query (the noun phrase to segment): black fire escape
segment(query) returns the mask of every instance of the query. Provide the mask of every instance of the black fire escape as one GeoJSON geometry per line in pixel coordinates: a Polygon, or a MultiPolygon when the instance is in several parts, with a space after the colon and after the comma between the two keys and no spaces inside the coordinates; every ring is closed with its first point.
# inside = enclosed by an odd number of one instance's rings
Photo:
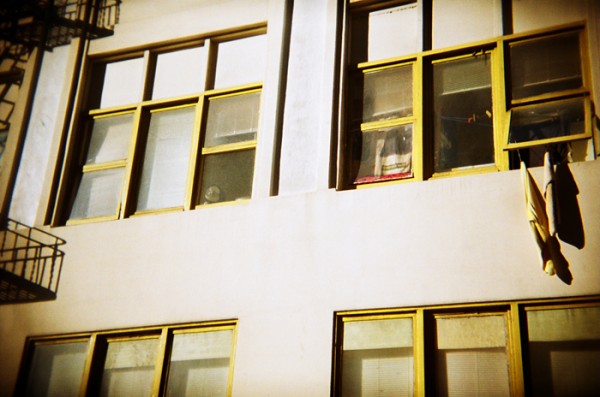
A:
{"type": "MultiPolygon", "coordinates": [[[[87,40],[113,35],[114,26],[118,21],[120,0],[0,0],[0,161],[3,155],[9,134],[19,132],[11,132],[11,120],[19,95],[19,90],[23,81],[26,68],[31,59],[34,50],[51,51],[55,47],[69,44],[74,36],[87,40]]],[[[65,241],[46,232],[9,219],[3,212],[0,216],[0,304],[37,301],[55,299],[64,253],[59,248],[65,241]]],[[[22,137],[16,149],[18,153],[15,162],[19,160],[23,142],[22,137]]],[[[33,79],[37,79],[39,69],[35,69],[33,79]]]]}

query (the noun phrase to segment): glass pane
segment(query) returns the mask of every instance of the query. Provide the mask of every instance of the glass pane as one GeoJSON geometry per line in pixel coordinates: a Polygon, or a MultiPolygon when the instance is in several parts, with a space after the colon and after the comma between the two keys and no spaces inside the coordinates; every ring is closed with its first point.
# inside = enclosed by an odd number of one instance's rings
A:
{"type": "Polygon", "coordinates": [[[502,0],[496,0],[477,1],[469,0],[433,0],[433,48],[440,48],[458,45],[493,38],[502,35],[502,0]]]}
{"type": "MultiPolygon", "coordinates": [[[[2,160],[3,154],[6,146],[8,135],[8,131],[0,131],[0,161],[2,160]]],[[[0,128],[2,127],[0,124],[0,128]]]]}
{"type": "Polygon", "coordinates": [[[260,102],[260,92],[252,92],[254,93],[212,98],[209,99],[207,120],[206,135],[204,147],[208,147],[256,139],[258,125],[260,102]]]}
{"type": "Polygon", "coordinates": [[[137,210],[142,210],[182,206],[184,201],[195,114],[195,106],[157,112],[151,114],[148,136],[145,150],[142,173],[137,205],[137,210]]]}
{"type": "Polygon", "coordinates": [[[110,342],[108,348],[104,368],[100,392],[100,397],[118,397],[122,396],[135,397],[147,397],[151,395],[155,364],[158,345],[158,339],[145,339],[128,341],[110,342]]]}
{"type": "Polygon", "coordinates": [[[174,336],[169,374],[168,379],[167,396],[187,397],[198,396],[226,396],[228,388],[230,357],[233,339],[233,330],[223,330],[223,331],[180,334],[174,336]]]}
{"type": "MultiPolygon", "coordinates": [[[[376,11],[369,13],[368,20],[368,52],[367,59],[356,59],[356,62],[369,61],[373,61],[416,53],[422,51],[422,36],[420,33],[420,17],[416,2],[399,6],[376,11]]],[[[353,29],[360,28],[353,23],[353,29]]]]}
{"type": "Polygon", "coordinates": [[[129,144],[132,131],[133,114],[123,114],[118,116],[98,118],[93,121],[93,128],[87,157],[86,164],[94,164],[126,159],[128,155],[129,144]]]}
{"type": "Polygon", "coordinates": [[[84,365],[87,353],[88,342],[74,342],[72,343],[65,343],[45,345],[36,345],[30,370],[28,375],[27,382],[26,396],[68,397],[71,396],[78,396],[83,373],[84,365]]]}
{"type": "Polygon", "coordinates": [[[88,218],[95,217],[113,215],[117,215],[118,207],[125,168],[120,166],[119,168],[84,173],[81,180],[70,215],[70,219],[88,218]]]}
{"type": "Polygon", "coordinates": [[[359,171],[355,183],[365,183],[379,181],[412,177],[412,141],[413,129],[412,124],[373,131],[369,131],[362,134],[362,152],[359,171]]]}
{"type": "Polygon", "coordinates": [[[219,43],[218,50],[214,88],[222,88],[258,82],[262,82],[264,78],[267,54],[266,35],[260,35],[241,39],[219,43]]]}
{"type": "Polygon", "coordinates": [[[221,202],[233,201],[239,199],[250,199],[252,192],[252,183],[254,168],[255,149],[227,153],[208,155],[204,157],[202,184],[200,202],[202,204],[209,204],[221,202]]]}
{"type": "Polygon", "coordinates": [[[344,327],[343,357],[342,374],[342,396],[371,397],[412,396],[414,387],[413,326],[411,317],[410,318],[391,319],[345,322],[344,327]]]}
{"type": "Polygon", "coordinates": [[[436,356],[436,394],[442,396],[496,396],[500,397],[509,395],[509,372],[506,339],[506,324],[504,315],[489,315],[485,316],[457,317],[436,318],[437,345],[436,356]]]}
{"type": "Polygon", "coordinates": [[[123,61],[108,63],[106,67],[102,92],[100,108],[103,108],[128,104],[136,103],[141,100],[144,74],[144,61],[142,57],[123,61]]]}
{"type": "Polygon", "coordinates": [[[529,362],[532,387],[534,396],[595,396],[600,388],[600,321],[600,307],[579,308],[527,311],[527,324],[529,343],[529,362]]]}
{"type": "Polygon", "coordinates": [[[412,116],[413,112],[412,83],[412,65],[407,65],[378,71],[365,73],[364,80],[363,122],[366,122],[412,116]]]}
{"type": "Polygon", "coordinates": [[[571,100],[561,101],[555,101],[513,109],[511,117],[509,135],[509,143],[518,143],[560,137],[585,133],[585,98],[576,98],[571,100]]]}
{"type": "Polygon", "coordinates": [[[578,32],[568,33],[568,34],[514,44],[510,46],[510,54],[512,89],[512,98],[516,99],[570,89],[576,89],[583,86],[578,32]]]}
{"type": "Polygon", "coordinates": [[[206,56],[204,47],[197,47],[188,49],[159,54],[157,58],[156,70],[154,82],[152,98],[156,99],[179,96],[190,94],[198,93],[204,89],[206,65],[206,56]]]}
{"type": "Polygon", "coordinates": [[[434,172],[440,172],[460,168],[470,168],[476,166],[494,164],[494,158],[491,78],[489,53],[456,60],[433,64],[434,92],[434,172]]]}

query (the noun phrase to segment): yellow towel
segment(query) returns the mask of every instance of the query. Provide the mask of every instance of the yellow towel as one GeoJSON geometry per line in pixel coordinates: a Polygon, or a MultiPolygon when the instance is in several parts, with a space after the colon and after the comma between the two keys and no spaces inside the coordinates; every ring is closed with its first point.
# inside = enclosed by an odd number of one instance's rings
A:
{"type": "Polygon", "coordinates": [[[555,275],[554,263],[552,259],[553,255],[553,249],[550,243],[551,234],[549,230],[548,218],[546,212],[546,203],[534,182],[528,170],[523,162],[521,162],[521,174],[524,187],[526,203],[527,217],[529,222],[536,242],[540,250],[543,268],[546,273],[550,275],[555,275]]]}

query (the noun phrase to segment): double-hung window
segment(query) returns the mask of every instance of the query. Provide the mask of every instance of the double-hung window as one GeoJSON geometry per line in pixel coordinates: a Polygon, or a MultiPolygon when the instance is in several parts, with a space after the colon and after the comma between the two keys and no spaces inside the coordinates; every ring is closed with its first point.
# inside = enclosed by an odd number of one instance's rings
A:
{"type": "Polygon", "coordinates": [[[545,151],[553,152],[554,161],[581,161],[594,158],[591,94],[588,65],[586,30],[580,23],[524,33],[502,32],[503,18],[511,19],[504,2],[496,1],[471,6],[471,2],[463,1],[465,10],[448,0],[423,1],[409,0],[374,2],[363,0],[347,0],[345,7],[345,35],[347,43],[342,52],[341,127],[339,172],[341,188],[352,188],[390,181],[402,182],[470,173],[517,169],[521,159],[530,165],[540,165],[545,151]],[[457,23],[465,23],[460,29],[453,29],[457,23]]]}
{"type": "Polygon", "coordinates": [[[60,221],[77,222],[84,220],[116,219],[149,212],[193,209],[198,206],[251,198],[254,173],[254,163],[259,123],[262,86],[266,62],[266,27],[254,27],[227,34],[204,37],[181,43],[155,46],[110,56],[95,56],[90,59],[85,79],[83,111],[77,119],[72,133],[66,171],[57,214],[60,221]]]}
{"type": "Polygon", "coordinates": [[[556,146],[570,144],[578,146],[574,149],[585,151],[592,131],[589,83],[585,66],[583,50],[585,41],[584,31],[579,28],[538,36],[527,36],[506,41],[505,50],[510,72],[507,76],[507,88],[509,92],[510,104],[507,126],[507,149],[512,149],[519,155],[527,155],[527,161],[532,165],[539,165],[548,145],[556,146]]]}
{"type": "Polygon", "coordinates": [[[342,312],[336,314],[333,388],[335,396],[353,397],[416,396],[432,395],[445,396],[518,396],[522,395],[545,396],[583,396],[594,395],[600,386],[598,375],[600,367],[600,303],[596,300],[579,300],[567,302],[551,301],[522,302],[408,309],[342,312]]]}
{"type": "Polygon", "coordinates": [[[117,331],[87,333],[83,334],[33,338],[29,339],[25,357],[24,371],[21,375],[18,392],[22,396],[150,396],[231,396],[231,389],[235,335],[235,322],[216,322],[204,324],[195,324],[117,331]]]}

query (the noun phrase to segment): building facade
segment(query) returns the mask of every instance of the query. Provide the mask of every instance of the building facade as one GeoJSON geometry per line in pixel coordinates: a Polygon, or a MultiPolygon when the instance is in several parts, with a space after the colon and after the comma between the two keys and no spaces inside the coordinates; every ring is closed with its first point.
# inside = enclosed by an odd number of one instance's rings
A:
{"type": "Polygon", "coordinates": [[[432,0],[377,1],[363,0],[123,0],[113,35],[92,40],[77,39],[43,54],[30,108],[23,106],[27,86],[18,93],[24,116],[10,124],[9,137],[24,124],[22,150],[7,143],[2,162],[6,216],[64,239],[64,256],[54,299],[0,306],[0,395],[202,395],[267,396],[536,395],[587,396],[599,389],[600,353],[600,127],[595,106],[600,102],[600,3],[593,0],[432,0]],[[18,164],[13,183],[4,171],[18,164]]]}

